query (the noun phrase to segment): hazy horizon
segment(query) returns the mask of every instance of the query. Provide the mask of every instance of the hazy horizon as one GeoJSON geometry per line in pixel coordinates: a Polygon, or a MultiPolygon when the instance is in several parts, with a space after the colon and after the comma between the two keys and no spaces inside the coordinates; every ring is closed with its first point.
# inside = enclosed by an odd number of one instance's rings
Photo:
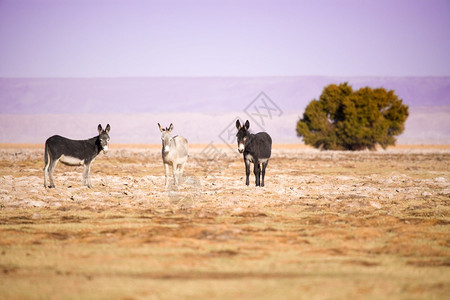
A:
{"type": "MultiPolygon", "coordinates": [[[[193,143],[222,143],[227,133],[223,130],[230,130],[230,143],[234,144],[235,118],[250,119],[252,131],[268,131],[276,143],[301,143],[295,132],[295,125],[308,103],[319,96],[326,84],[342,82],[343,77],[303,77],[193,78],[78,79],[0,79],[0,142],[27,142],[42,143],[51,135],[58,134],[74,139],[85,139],[96,133],[97,123],[110,123],[112,143],[159,143],[159,131],[156,124],[175,124],[175,133],[184,135],[193,143]]],[[[410,115],[406,123],[406,131],[397,139],[401,143],[450,144],[450,77],[393,78],[389,77],[353,77],[349,84],[356,90],[363,86],[382,87],[393,90],[410,108],[410,115]]]]}

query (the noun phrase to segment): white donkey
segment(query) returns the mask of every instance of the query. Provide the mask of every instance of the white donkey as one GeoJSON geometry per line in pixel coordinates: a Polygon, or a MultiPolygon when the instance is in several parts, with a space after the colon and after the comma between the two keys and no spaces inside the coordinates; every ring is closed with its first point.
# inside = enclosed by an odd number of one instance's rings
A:
{"type": "Polygon", "coordinates": [[[188,143],[187,139],[181,136],[176,136],[172,137],[171,133],[173,129],[173,125],[172,122],[168,128],[164,128],[158,123],[159,128],[162,134],[161,138],[162,140],[162,157],[164,165],[165,171],[165,184],[166,188],[168,187],[169,165],[171,165],[174,179],[174,184],[178,185],[181,180],[185,165],[187,161],[188,155],[188,143]]]}

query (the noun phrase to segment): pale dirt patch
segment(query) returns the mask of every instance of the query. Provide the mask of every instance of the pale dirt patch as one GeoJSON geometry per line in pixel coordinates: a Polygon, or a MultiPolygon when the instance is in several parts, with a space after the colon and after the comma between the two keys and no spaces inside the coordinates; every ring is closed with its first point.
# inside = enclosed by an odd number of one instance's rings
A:
{"type": "Polygon", "coordinates": [[[304,146],[274,145],[273,156],[268,164],[265,188],[254,187],[254,174],[250,177],[251,185],[246,188],[243,158],[225,145],[218,147],[220,160],[205,154],[205,145],[192,145],[182,186],[164,190],[163,168],[159,145],[113,145],[107,155],[101,154],[91,166],[92,190],[81,186],[82,167],[69,167],[59,164],[55,172],[56,189],[44,189],[43,184],[43,147],[8,145],[0,149],[0,298],[110,298],[114,299],[235,298],[289,299],[362,298],[444,299],[450,292],[450,242],[449,238],[450,210],[450,147],[401,147],[373,152],[318,151],[304,146]]]}

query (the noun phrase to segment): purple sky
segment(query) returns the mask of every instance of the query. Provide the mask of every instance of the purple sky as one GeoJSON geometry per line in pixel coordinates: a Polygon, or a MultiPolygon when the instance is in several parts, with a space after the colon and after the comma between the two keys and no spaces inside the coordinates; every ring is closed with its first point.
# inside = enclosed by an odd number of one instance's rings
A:
{"type": "Polygon", "coordinates": [[[450,0],[441,0],[307,1],[281,1],[241,0],[221,1],[199,0],[192,1],[78,0],[0,0],[0,77],[129,77],[152,76],[285,76],[305,75],[384,76],[450,76],[450,0]]]}

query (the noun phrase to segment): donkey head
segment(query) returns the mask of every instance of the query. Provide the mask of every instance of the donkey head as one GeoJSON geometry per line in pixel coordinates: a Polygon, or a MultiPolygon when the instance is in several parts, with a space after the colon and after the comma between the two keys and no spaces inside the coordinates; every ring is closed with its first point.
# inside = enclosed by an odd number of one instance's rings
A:
{"type": "Polygon", "coordinates": [[[110,138],[108,134],[110,130],[110,126],[108,123],[105,129],[104,131],[100,123],[98,126],[99,137],[100,145],[104,153],[106,153],[107,152],[109,148],[109,144],[110,138]]]}
{"type": "Polygon", "coordinates": [[[170,150],[170,145],[173,144],[173,139],[171,135],[171,133],[173,129],[173,124],[171,123],[169,127],[164,128],[158,123],[159,128],[162,134],[161,138],[162,142],[163,151],[164,153],[168,153],[170,150]]]}
{"type": "Polygon", "coordinates": [[[238,151],[241,153],[243,153],[245,148],[246,143],[248,139],[249,134],[250,134],[248,130],[250,125],[248,119],[242,127],[238,119],[236,122],[236,127],[238,130],[237,134],[236,134],[238,145],[238,151]]]}

